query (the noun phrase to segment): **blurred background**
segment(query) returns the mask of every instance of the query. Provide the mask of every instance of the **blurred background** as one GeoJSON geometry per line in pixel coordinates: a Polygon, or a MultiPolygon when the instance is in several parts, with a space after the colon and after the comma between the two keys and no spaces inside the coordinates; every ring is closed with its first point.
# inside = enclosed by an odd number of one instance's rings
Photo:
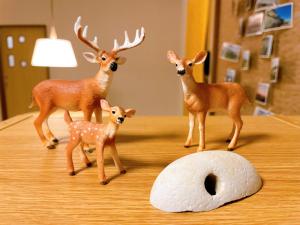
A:
{"type": "MultiPolygon", "coordinates": [[[[124,31],[127,30],[132,41],[135,34],[135,30],[144,25],[146,32],[146,39],[139,47],[125,51],[119,54],[127,58],[127,62],[117,70],[107,99],[114,105],[119,105],[136,108],[139,115],[184,115],[182,88],[174,66],[167,61],[166,52],[171,49],[177,52],[181,56],[193,57],[199,50],[207,50],[210,54],[204,65],[195,67],[195,79],[199,82],[223,82],[229,75],[228,70],[235,73],[232,81],[241,83],[253,103],[244,108],[244,114],[253,114],[256,107],[271,113],[294,115],[300,113],[300,62],[299,58],[300,48],[300,7],[297,1],[276,1],[271,7],[286,3],[294,3],[292,8],[293,16],[291,25],[285,29],[276,29],[251,35],[244,35],[245,30],[249,29],[248,18],[260,11],[256,2],[252,0],[155,0],[148,1],[128,0],[105,1],[101,0],[0,0],[0,78],[1,98],[0,119],[5,119],[29,111],[27,107],[31,101],[31,88],[43,79],[79,79],[95,75],[99,68],[97,64],[91,64],[83,58],[82,53],[90,50],[77,39],[73,30],[73,26],[78,16],[82,16],[82,24],[89,25],[88,38],[98,35],[100,48],[110,51],[113,46],[113,39],[117,38],[120,44],[124,39],[124,31]],[[36,39],[49,37],[51,25],[55,25],[58,38],[68,40],[72,43],[78,66],[70,68],[56,67],[37,67],[31,66],[31,59],[36,39]],[[235,44],[241,48],[240,56],[236,62],[221,58],[224,42],[235,44]],[[273,35],[272,51],[268,58],[261,58],[262,41],[266,35],[273,35]],[[267,94],[268,98],[265,102],[256,101],[259,83],[270,83],[271,88],[267,94]],[[275,83],[270,81],[270,74],[272,70],[272,60],[280,56],[280,66],[278,78],[275,83]],[[251,59],[246,69],[242,66],[244,58],[243,51],[249,50],[251,59]]],[[[261,3],[267,3],[271,1],[265,0],[261,3]]]]}

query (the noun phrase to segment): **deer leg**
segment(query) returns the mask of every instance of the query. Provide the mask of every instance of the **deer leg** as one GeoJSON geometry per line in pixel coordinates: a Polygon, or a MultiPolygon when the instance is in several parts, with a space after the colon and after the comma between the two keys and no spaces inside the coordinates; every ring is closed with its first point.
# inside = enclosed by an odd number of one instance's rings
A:
{"type": "Polygon", "coordinates": [[[67,170],[70,176],[74,176],[75,174],[74,166],[73,161],[73,150],[75,149],[79,142],[79,137],[78,137],[74,140],[73,141],[73,137],[71,137],[69,142],[66,148],[66,152],[67,166],[67,170]]]}
{"type": "Polygon", "coordinates": [[[48,121],[49,116],[44,122],[46,130],[46,135],[50,141],[51,143],[51,145],[55,145],[58,144],[59,141],[54,135],[50,129],[48,121]]]}
{"type": "Polygon", "coordinates": [[[98,175],[100,182],[102,185],[106,185],[108,182],[105,175],[104,166],[104,143],[97,143],[96,146],[96,153],[97,161],[98,171],[98,175]]]}
{"type": "Polygon", "coordinates": [[[206,112],[199,112],[197,115],[198,120],[199,132],[199,145],[197,150],[198,152],[204,150],[205,148],[205,126],[206,112]]]}
{"type": "Polygon", "coordinates": [[[243,122],[241,118],[240,114],[239,112],[232,115],[233,122],[234,120],[235,127],[235,131],[232,139],[229,145],[228,146],[228,150],[233,150],[236,146],[237,142],[240,132],[241,129],[243,125],[243,122]]]}
{"type": "Polygon", "coordinates": [[[84,164],[88,167],[91,167],[92,165],[92,164],[89,160],[83,148],[84,146],[83,142],[82,144],[81,142],[80,149],[80,156],[83,163],[86,163],[84,164]]]}
{"type": "Polygon", "coordinates": [[[35,119],[34,124],[34,125],[39,136],[44,146],[45,146],[49,149],[54,149],[55,147],[56,146],[50,143],[46,143],[48,142],[43,132],[42,125],[43,123],[51,113],[51,111],[50,109],[40,108],[40,112],[37,118],[35,119]]]}
{"type": "Polygon", "coordinates": [[[94,112],[96,119],[97,124],[98,123],[102,123],[102,111],[100,107],[97,107],[94,111],[94,112]]]}
{"type": "Polygon", "coordinates": [[[191,146],[192,142],[192,138],[194,129],[195,119],[195,115],[189,112],[189,131],[187,139],[184,145],[185,148],[186,146],[186,148],[191,146]]]}
{"type": "MultiPolygon", "coordinates": [[[[83,111],[84,115],[84,120],[87,121],[91,121],[91,117],[92,117],[93,110],[87,109],[83,111]]],[[[90,153],[92,152],[92,148],[91,150],[88,144],[84,144],[83,147],[84,151],[90,153]]]]}
{"type": "Polygon", "coordinates": [[[231,143],[230,142],[234,135],[235,129],[235,124],[234,122],[232,128],[231,132],[226,140],[227,143],[231,143]]]}
{"type": "Polygon", "coordinates": [[[120,172],[121,174],[125,174],[126,172],[126,171],[123,166],[120,160],[116,147],[115,143],[112,143],[110,147],[111,147],[111,151],[112,157],[114,161],[116,167],[120,172]]]}

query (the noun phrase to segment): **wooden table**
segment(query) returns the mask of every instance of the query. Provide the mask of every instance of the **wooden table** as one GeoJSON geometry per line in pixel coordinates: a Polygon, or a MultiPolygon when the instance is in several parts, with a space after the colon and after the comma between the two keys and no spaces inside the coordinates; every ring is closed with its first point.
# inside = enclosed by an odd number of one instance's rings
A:
{"type": "MultiPolygon", "coordinates": [[[[78,153],[75,154],[75,167],[81,171],[74,177],[67,176],[64,147],[68,137],[67,130],[60,114],[52,117],[50,121],[50,125],[61,140],[61,144],[54,150],[46,150],[42,147],[33,127],[34,116],[28,113],[0,123],[0,224],[106,224],[139,224],[243,224],[300,224],[300,127],[296,124],[300,117],[244,117],[244,125],[239,142],[239,147],[234,151],[245,157],[253,163],[262,177],[264,182],[263,188],[256,194],[248,198],[224,206],[210,212],[192,213],[166,213],[153,208],[149,202],[149,194],[154,180],[162,169],[177,158],[196,151],[196,147],[185,149],[183,145],[187,131],[187,117],[138,117],[126,120],[125,124],[121,127],[117,145],[122,161],[128,170],[127,174],[119,176],[107,151],[106,156],[106,174],[113,178],[108,185],[104,186],[98,184],[96,164],[91,168],[86,169],[80,162],[78,153]]],[[[225,139],[231,128],[231,122],[227,117],[219,116],[209,116],[207,122],[207,150],[226,149],[225,139]]],[[[88,156],[95,161],[95,152],[88,156]]]]}

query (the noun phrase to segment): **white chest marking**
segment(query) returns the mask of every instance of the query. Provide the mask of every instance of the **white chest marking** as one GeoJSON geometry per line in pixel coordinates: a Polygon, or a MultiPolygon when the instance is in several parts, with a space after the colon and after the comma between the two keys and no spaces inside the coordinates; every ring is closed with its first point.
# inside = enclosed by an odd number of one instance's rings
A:
{"type": "Polygon", "coordinates": [[[101,88],[106,90],[110,87],[111,81],[112,80],[110,76],[113,76],[111,75],[110,75],[103,73],[98,79],[99,84],[101,88]]]}
{"type": "Polygon", "coordinates": [[[110,138],[113,138],[115,135],[116,131],[116,127],[107,127],[106,131],[106,135],[110,138]]]}
{"type": "Polygon", "coordinates": [[[183,91],[184,94],[187,94],[188,90],[187,86],[184,81],[181,80],[183,91]]]}

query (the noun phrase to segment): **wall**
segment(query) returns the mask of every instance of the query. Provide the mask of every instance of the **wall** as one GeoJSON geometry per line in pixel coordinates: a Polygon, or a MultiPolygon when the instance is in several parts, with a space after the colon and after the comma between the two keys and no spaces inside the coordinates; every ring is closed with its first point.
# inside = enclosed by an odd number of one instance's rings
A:
{"type": "MultiPolygon", "coordinates": [[[[182,114],[182,98],[181,87],[173,66],[166,61],[166,53],[168,49],[173,49],[179,53],[183,54],[185,27],[185,0],[159,0],[146,1],[132,0],[121,0],[115,1],[93,0],[86,1],[82,0],[54,0],[55,23],[59,38],[69,39],[73,45],[79,65],[77,68],[51,68],[50,75],[52,79],[77,79],[94,75],[98,69],[97,65],[90,64],[83,59],[81,53],[88,50],[75,36],[73,30],[73,24],[79,14],[83,17],[82,23],[88,24],[90,37],[97,35],[99,39],[99,43],[102,48],[109,50],[113,47],[113,38],[117,38],[122,43],[124,39],[124,30],[128,29],[129,35],[133,39],[135,29],[144,26],[146,30],[146,38],[143,44],[137,48],[126,51],[121,54],[129,60],[116,72],[108,99],[113,103],[136,108],[139,115],[155,115],[182,114]]],[[[0,18],[1,24],[50,24],[50,0],[0,0],[0,18]]]]}
{"type": "MultiPolygon", "coordinates": [[[[263,36],[270,34],[274,35],[274,46],[273,57],[280,57],[280,79],[278,83],[273,85],[270,95],[269,103],[265,108],[269,109],[275,113],[292,115],[295,114],[300,114],[300,63],[299,59],[300,47],[300,37],[299,33],[300,27],[300,5],[299,1],[280,1],[281,3],[290,2],[294,2],[294,27],[290,29],[273,32],[269,32],[262,35],[251,37],[246,37],[240,38],[238,35],[238,18],[232,14],[231,5],[228,0],[220,0],[219,34],[218,49],[217,70],[216,74],[218,82],[223,82],[226,69],[229,68],[237,69],[240,82],[245,88],[252,101],[254,101],[255,93],[258,82],[269,82],[270,65],[271,61],[270,59],[259,59],[259,53],[263,36]],[[221,49],[222,44],[224,41],[240,44],[243,49],[249,49],[251,52],[251,69],[248,71],[240,71],[240,62],[239,64],[227,62],[220,59],[221,49]]],[[[249,105],[244,108],[244,112],[249,114],[253,113],[254,106],[249,105]]],[[[240,15],[243,17],[250,15],[252,11],[240,15]]]]}

